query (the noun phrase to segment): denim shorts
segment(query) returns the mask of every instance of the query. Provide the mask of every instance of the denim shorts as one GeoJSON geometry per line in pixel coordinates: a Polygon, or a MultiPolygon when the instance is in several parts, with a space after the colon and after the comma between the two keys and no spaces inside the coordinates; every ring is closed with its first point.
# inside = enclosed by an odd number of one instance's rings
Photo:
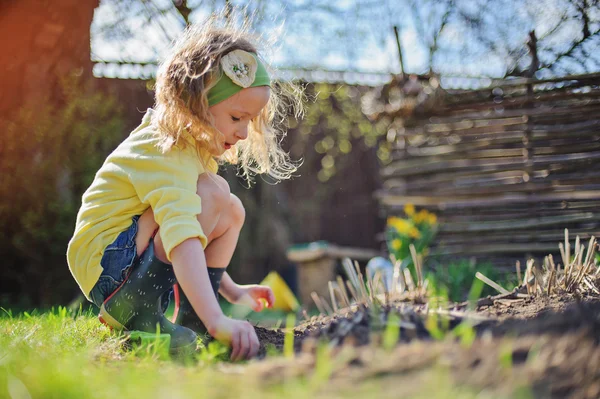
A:
{"type": "Polygon", "coordinates": [[[138,221],[141,216],[133,216],[131,226],[118,235],[114,242],[107,246],[101,259],[101,265],[103,269],[98,281],[90,292],[90,298],[93,303],[99,307],[123,282],[127,278],[129,271],[133,264],[137,255],[135,240],[138,229],[138,221]]]}

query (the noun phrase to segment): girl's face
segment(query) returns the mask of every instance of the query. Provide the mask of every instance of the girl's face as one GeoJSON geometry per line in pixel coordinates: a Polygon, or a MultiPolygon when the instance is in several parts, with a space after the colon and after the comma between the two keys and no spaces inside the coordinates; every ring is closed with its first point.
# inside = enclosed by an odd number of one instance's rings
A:
{"type": "Polygon", "coordinates": [[[247,138],[248,134],[248,126],[251,120],[257,117],[269,100],[270,90],[268,86],[253,87],[246,88],[229,98],[209,108],[209,112],[214,116],[215,126],[224,136],[224,141],[217,154],[212,155],[221,155],[239,141],[247,138]]]}

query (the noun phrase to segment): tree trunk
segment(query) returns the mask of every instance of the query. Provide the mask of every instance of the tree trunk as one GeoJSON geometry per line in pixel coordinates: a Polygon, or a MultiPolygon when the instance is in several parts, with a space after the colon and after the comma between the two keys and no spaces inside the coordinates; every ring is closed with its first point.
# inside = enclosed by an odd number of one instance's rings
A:
{"type": "Polygon", "coordinates": [[[99,0],[5,0],[0,3],[0,53],[2,57],[0,64],[0,80],[2,89],[0,93],[0,119],[6,119],[24,104],[39,101],[60,101],[59,80],[71,74],[92,76],[92,64],[90,58],[90,28],[94,10],[99,5],[99,0]]]}
{"type": "MultiPolygon", "coordinates": [[[[18,153],[31,154],[35,146],[49,141],[39,137],[33,138],[30,143],[18,140],[6,127],[10,121],[20,124],[25,120],[17,114],[22,110],[37,110],[31,114],[38,118],[30,124],[16,127],[23,136],[28,137],[37,134],[32,127],[38,122],[45,133],[55,133],[52,129],[43,126],[44,118],[48,119],[48,109],[59,110],[64,102],[62,81],[77,75],[84,82],[92,79],[92,64],[90,58],[90,28],[94,12],[100,0],[0,0],[0,136],[0,159],[6,160],[6,156],[26,166],[22,175],[28,185],[40,185],[35,191],[45,193],[43,187],[54,182],[34,180],[36,176],[45,176],[31,164],[37,162],[29,158],[19,159],[18,153]]],[[[4,268],[0,276],[0,290],[3,294],[1,300],[28,305],[51,304],[51,298],[57,298],[60,292],[64,293],[65,278],[68,274],[66,266],[56,260],[61,258],[49,251],[50,246],[39,245],[41,234],[32,234],[33,227],[22,222],[31,216],[37,228],[44,229],[53,222],[44,218],[56,218],[61,215],[60,211],[44,209],[45,204],[49,203],[55,206],[58,202],[41,194],[38,203],[21,191],[15,197],[34,204],[30,208],[17,204],[10,204],[11,199],[4,196],[0,199],[2,211],[0,222],[2,226],[0,252],[4,268]],[[24,207],[31,215],[21,212],[24,207]],[[7,209],[19,211],[12,214],[7,209]]],[[[69,177],[68,171],[63,171],[64,175],[57,179],[57,185],[64,184],[69,177]]],[[[53,151],[42,146],[38,150],[41,160],[44,155],[54,156],[43,151],[53,151]]],[[[57,127],[57,140],[65,137],[58,134],[63,127],[57,127]]],[[[57,193],[68,192],[61,186],[57,193]]],[[[4,185],[2,189],[5,195],[8,186],[4,185]]],[[[7,172],[0,169],[0,176],[7,172]]],[[[16,183],[17,188],[25,187],[16,183]]]]}

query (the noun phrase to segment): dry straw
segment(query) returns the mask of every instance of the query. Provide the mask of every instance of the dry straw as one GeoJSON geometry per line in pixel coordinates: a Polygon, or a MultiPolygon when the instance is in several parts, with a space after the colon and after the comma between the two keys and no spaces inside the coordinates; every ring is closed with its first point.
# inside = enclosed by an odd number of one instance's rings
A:
{"type": "MultiPolygon", "coordinates": [[[[478,271],[474,276],[499,292],[498,297],[478,299],[478,305],[493,304],[495,300],[521,300],[529,296],[570,294],[591,295],[600,295],[600,268],[595,256],[598,245],[596,238],[592,235],[586,248],[577,235],[573,249],[569,240],[569,232],[565,228],[564,241],[558,244],[563,264],[556,264],[552,255],[546,256],[541,265],[537,265],[534,259],[527,260],[524,272],[519,261],[516,264],[516,273],[521,285],[510,291],[478,271]]],[[[323,298],[313,292],[312,297],[321,314],[331,315],[344,309],[349,310],[357,306],[373,307],[383,303],[389,304],[393,301],[408,301],[418,303],[426,303],[428,281],[423,278],[422,258],[411,244],[410,250],[417,277],[416,284],[408,268],[402,267],[401,262],[393,259],[394,263],[391,287],[391,291],[387,290],[380,273],[365,280],[357,263],[347,258],[343,259],[342,264],[347,277],[345,282],[340,275],[335,281],[329,282],[329,293],[331,305],[323,298]]]]}
{"type": "Polygon", "coordinates": [[[564,293],[587,295],[589,294],[600,295],[600,270],[595,256],[598,245],[596,238],[592,235],[586,248],[577,235],[572,254],[568,229],[564,230],[564,243],[559,243],[559,248],[564,268],[561,268],[561,264],[556,265],[551,254],[545,257],[541,268],[537,267],[532,259],[527,262],[527,268],[523,284],[526,288],[528,294],[537,295],[550,295],[564,293]]]}

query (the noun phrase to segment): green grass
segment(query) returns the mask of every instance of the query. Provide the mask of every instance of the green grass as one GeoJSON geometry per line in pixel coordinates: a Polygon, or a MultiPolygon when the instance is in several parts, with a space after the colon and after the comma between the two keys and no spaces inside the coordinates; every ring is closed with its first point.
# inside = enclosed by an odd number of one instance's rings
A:
{"type": "Polygon", "coordinates": [[[285,397],[286,399],[303,398],[307,396],[356,398],[373,397],[397,397],[400,391],[407,397],[426,397],[431,398],[456,397],[452,393],[460,393],[460,397],[476,397],[476,390],[453,386],[449,373],[440,376],[439,370],[417,370],[386,382],[376,377],[330,384],[328,380],[340,363],[333,358],[326,344],[319,346],[316,366],[307,374],[271,379],[264,380],[264,368],[270,369],[270,373],[281,376],[280,362],[296,365],[297,360],[286,358],[280,352],[266,361],[241,364],[233,364],[223,360],[223,348],[216,345],[201,351],[195,359],[184,364],[171,359],[159,348],[151,344],[127,350],[123,346],[124,337],[111,331],[99,323],[92,311],[73,312],[61,307],[42,314],[28,313],[13,315],[7,310],[0,317],[0,398],[109,398],[122,397],[145,398],[222,398],[226,397],[257,398],[285,397]],[[424,384],[418,389],[409,387],[412,378],[424,379],[435,378],[436,384],[424,384]]]}
{"type": "Polygon", "coordinates": [[[166,397],[194,397],[201,391],[203,397],[252,397],[260,391],[257,382],[243,376],[235,376],[218,370],[217,356],[210,356],[210,350],[202,351],[193,363],[182,364],[164,357],[164,352],[154,350],[152,345],[126,350],[123,346],[123,336],[112,332],[98,322],[93,313],[73,314],[63,307],[41,315],[21,315],[17,317],[6,314],[0,319],[0,397],[52,397],[63,398],[166,397]]]}

